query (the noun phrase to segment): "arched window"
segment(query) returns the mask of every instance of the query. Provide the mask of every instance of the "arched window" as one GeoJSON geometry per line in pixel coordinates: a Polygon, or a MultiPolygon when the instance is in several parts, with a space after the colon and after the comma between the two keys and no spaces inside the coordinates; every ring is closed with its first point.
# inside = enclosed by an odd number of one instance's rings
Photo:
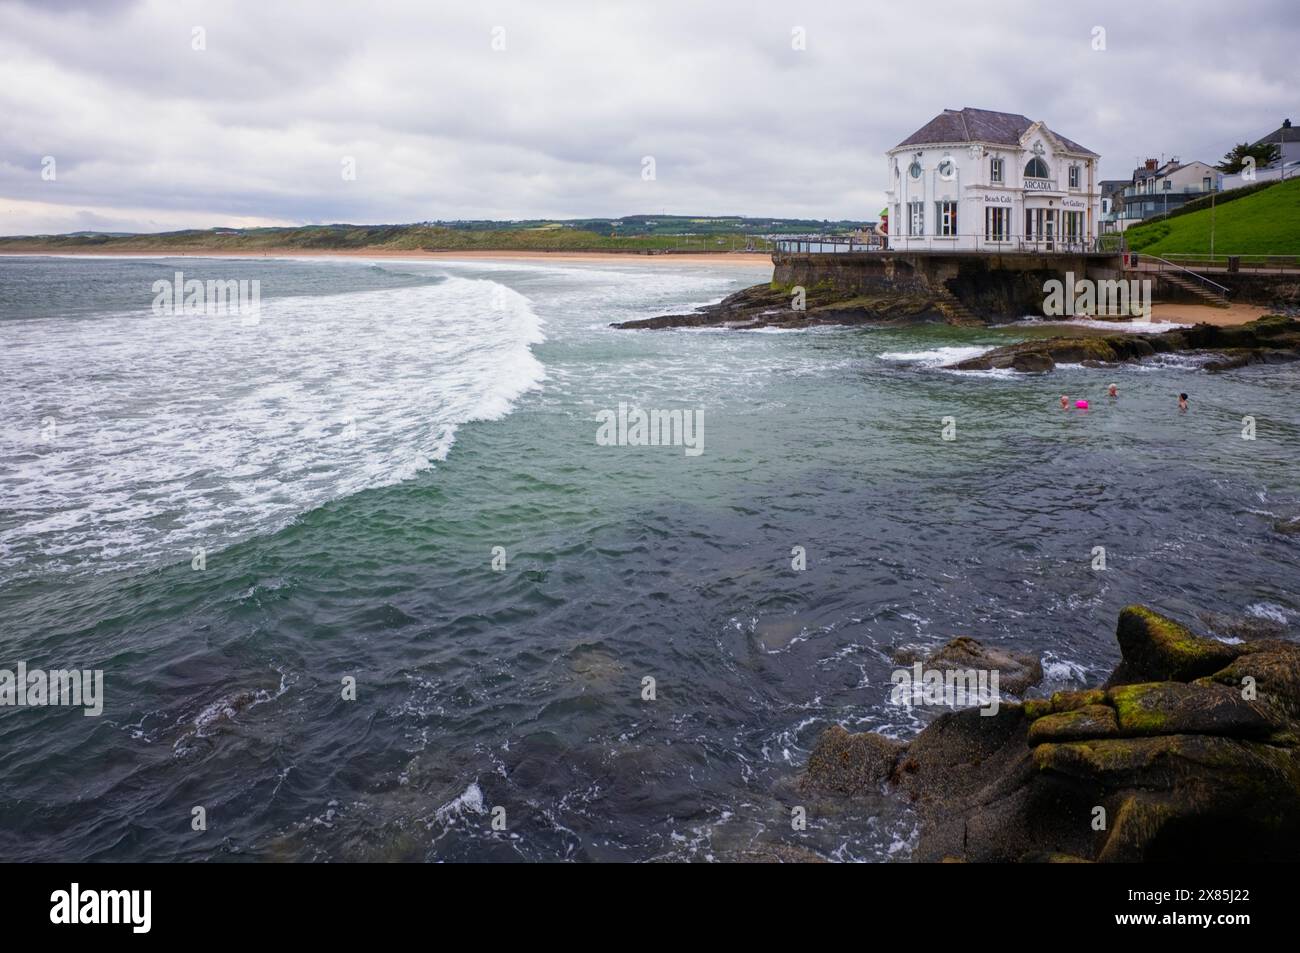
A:
{"type": "Polygon", "coordinates": [[[1050,174],[1049,169],[1046,163],[1041,157],[1034,156],[1025,167],[1024,174],[1026,177],[1037,178],[1049,178],[1050,174]]]}

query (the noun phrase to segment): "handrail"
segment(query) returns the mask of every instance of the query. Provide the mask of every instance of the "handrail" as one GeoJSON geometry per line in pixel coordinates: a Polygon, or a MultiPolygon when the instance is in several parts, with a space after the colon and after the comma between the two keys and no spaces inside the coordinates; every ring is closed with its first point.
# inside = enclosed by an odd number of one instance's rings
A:
{"type": "Polygon", "coordinates": [[[1144,255],[1138,251],[1139,259],[1145,258],[1160,262],[1185,273],[1205,285],[1211,285],[1225,298],[1231,294],[1230,289],[1213,281],[1174,262],[1152,255],[1144,255]]]}
{"type": "Polygon", "coordinates": [[[843,238],[835,236],[798,236],[798,237],[773,238],[774,250],[778,252],[818,254],[850,253],[856,251],[883,250],[883,241],[863,241],[852,238],[843,238]],[[813,246],[818,246],[819,251],[812,251],[813,246]],[[828,245],[832,249],[826,251],[828,245]]]}
{"type": "Polygon", "coordinates": [[[1188,254],[1168,253],[1167,260],[1185,267],[1218,270],[1229,270],[1235,262],[1236,270],[1265,271],[1275,271],[1279,273],[1288,273],[1300,270],[1300,255],[1239,254],[1225,253],[1217,253],[1213,255],[1189,253],[1188,254]]]}
{"type": "Polygon", "coordinates": [[[988,238],[981,232],[951,236],[896,236],[891,242],[871,241],[835,236],[800,236],[773,238],[774,252],[780,254],[831,254],[851,252],[886,252],[896,254],[914,252],[945,252],[957,254],[1024,254],[1058,255],[1088,253],[1120,254],[1102,247],[1101,237],[1055,236],[1051,238],[1026,238],[1007,235],[1001,238],[988,238]]]}

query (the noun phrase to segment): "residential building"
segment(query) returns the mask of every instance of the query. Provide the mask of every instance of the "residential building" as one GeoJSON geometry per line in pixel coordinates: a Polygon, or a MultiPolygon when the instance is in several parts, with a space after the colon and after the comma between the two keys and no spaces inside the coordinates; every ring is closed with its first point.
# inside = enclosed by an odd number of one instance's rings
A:
{"type": "Polygon", "coordinates": [[[1290,118],[1284,120],[1278,129],[1256,141],[1253,145],[1273,144],[1278,148],[1279,160],[1262,168],[1270,169],[1300,161],[1300,130],[1293,128],[1290,118]]]}
{"type": "Polygon", "coordinates": [[[1142,167],[1135,169],[1131,179],[1119,193],[1112,193],[1112,216],[1106,224],[1105,231],[1123,231],[1135,223],[1175,210],[1190,201],[1204,197],[1220,189],[1220,173],[1212,165],[1199,161],[1184,163],[1175,157],[1162,164],[1157,159],[1147,159],[1142,167]]]}

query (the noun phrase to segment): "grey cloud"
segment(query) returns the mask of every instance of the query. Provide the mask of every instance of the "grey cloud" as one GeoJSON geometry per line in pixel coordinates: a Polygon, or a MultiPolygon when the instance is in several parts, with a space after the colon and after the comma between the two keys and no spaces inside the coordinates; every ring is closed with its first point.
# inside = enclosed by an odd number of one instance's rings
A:
{"type": "MultiPolygon", "coordinates": [[[[0,3],[0,201],[49,204],[51,223],[66,223],[75,210],[108,223],[159,220],[207,227],[235,217],[297,222],[390,222],[459,217],[555,217],[661,211],[872,218],[883,203],[884,152],[945,107],[975,106],[1023,112],[1102,153],[1104,177],[1121,177],[1145,154],[1216,160],[1235,142],[1255,138],[1298,112],[1292,61],[1300,19],[1290,3],[1093,3],[1083,9],[1052,3],[1006,2],[937,6],[803,2],[603,4],[572,2],[297,4],[139,1],[132,3],[0,3]],[[39,179],[44,154],[58,158],[58,181],[39,179]],[[641,181],[641,156],[656,157],[658,180],[641,181]],[[357,181],[339,176],[343,156],[357,158],[357,181]],[[1089,47],[1093,26],[1107,29],[1106,51],[1089,47]],[[791,29],[806,30],[807,50],[791,50],[791,29]],[[506,51],[491,50],[492,28],[505,28],[506,51]],[[193,27],[206,29],[206,50],[191,49],[193,27]]],[[[0,231],[30,230],[31,212],[0,223],[0,231]]]]}

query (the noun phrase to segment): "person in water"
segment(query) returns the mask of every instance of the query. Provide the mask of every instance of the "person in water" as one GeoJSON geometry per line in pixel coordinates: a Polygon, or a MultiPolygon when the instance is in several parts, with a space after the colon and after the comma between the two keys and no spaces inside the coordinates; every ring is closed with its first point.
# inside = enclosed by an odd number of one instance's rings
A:
{"type": "Polygon", "coordinates": [[[1118,394],[1117,386],[1115,383],[1111,383],[1108,388],[1108,397],[1114,399],[1112,398],[1117,398],[1118,394]]]}
{"type": "Polygon", "coordinates": [[[1179,411],[1185,413],[1188,409],[1188,395],[1185,393],[1179,393],[1178,403],[1179,411]]]}
{"type": "Polygon", "coordinates": [[[1068,409],[1069,405],[1069,400],[1068,395],[1061,395],[1060,400],[1060,404],[1063,409],[1068,409]]]}

